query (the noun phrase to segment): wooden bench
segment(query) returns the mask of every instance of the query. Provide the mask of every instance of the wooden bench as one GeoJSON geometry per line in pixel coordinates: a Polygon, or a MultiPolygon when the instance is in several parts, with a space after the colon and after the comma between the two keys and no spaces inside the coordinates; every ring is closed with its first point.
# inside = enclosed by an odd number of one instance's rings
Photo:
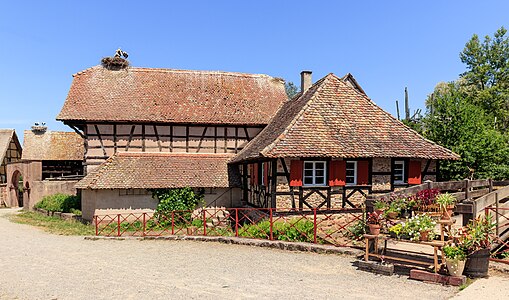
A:
{"type": "Polygon", "coordinates": [[[440,249],[441,255],[441,263],[444,263],[443,251],[442,250],[443,246],[448,243],[444,241],[414,241],[408,240],[394,239],[389,236],[385,235],[378,235],[364,234],[365,241],[366,245],[365,250],[365,261],[369,261],[369,257],[375,257],[382,260],[387,259],[395,260],[409,263],[418,264],[423,264],[428,265],[428,263],[421,261],[406,258],[391,256],[384,254],[379,254],[378,248],[378,244],[380,240],[384,240],[384,246],[383,253],[386,253],[387,247],[387,241],[392,240],[399,242],[416,244],[429,246],[433,247],[434,272],[437,273],[441,265],[438,262],[438,252],[440,249]],[[374,253],[370,252],[369,241],[374,240],[374,253]]]}

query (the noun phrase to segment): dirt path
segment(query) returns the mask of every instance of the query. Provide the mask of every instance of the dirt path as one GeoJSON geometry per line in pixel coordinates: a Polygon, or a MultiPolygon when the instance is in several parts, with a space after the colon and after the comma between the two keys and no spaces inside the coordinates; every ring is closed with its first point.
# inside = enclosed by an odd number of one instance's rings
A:
{"type": "Polygon", "coordinates": [[[119,241],[105,240],[89,241],[82,238],[51,235],[29,226],[12,223],[2,216],[13,211],[0,208],[0,298],[43,299],[180,299],[221,299],[225,298],[288,299],[385,299],[445,299],[454,295],[458,289],[413,281],[397,276],[386,277],[360,271],[353,267],[351,257],[292,252],[243,246],[180,241],[143,241],[129,240],[119,241]]]}

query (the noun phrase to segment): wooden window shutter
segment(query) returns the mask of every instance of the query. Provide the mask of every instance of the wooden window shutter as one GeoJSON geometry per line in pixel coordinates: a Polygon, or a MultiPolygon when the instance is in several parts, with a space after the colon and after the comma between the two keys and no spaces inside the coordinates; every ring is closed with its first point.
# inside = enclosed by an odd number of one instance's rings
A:
{"type": "Polygon", "coordinates": [[[292,160],[290,166],[290,186],[302,186],[303,184],[303,161],[296,160],[292,160]]]}
{"type": "Polygon", "coordinates": [[[408,175],[408,184],[420,184],[422,183],[421,174],[421,161],[411,161],[409,162],[408,175]]]}
{"type": "Polygon", "coordinates": [[[258,185],[259,183],[258,165],[258,164],[259,163],[254,163],[253,166],[253,185],[258,185]]]}
{"type": "Polygon", "coordinates": [[[329,186],[345,186],[346,184],[346,161],[342,160],[340,161],[332,161],[330,162],[329,175],[329,186]]]}
{"type": "Polygon", "coordinates": [[[357,185],[368,185],[369,183],[369,162],[367,161],[358,161],[357,164],[357,185]]]}
{"type": "Polygon", "coordinates": [[[269,182],[268,178],[269,172],[269,164],[268,162],[264,162],[263,165],[264,166],[263,170],[264,174],[263,178],[264,180],[263,184],[264,186],[268,186],[268,182],[269,182]]]}

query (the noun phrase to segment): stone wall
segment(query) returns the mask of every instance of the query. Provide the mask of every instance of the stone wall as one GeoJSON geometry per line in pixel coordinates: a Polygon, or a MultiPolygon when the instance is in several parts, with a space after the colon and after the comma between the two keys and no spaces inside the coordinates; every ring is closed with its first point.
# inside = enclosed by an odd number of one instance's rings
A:
{"type": "MultiPolygon", "coordinates": [[[[83,219],[91,221],[94,215],[100,215],[151,212],[157,208],[158,200],[152,198],[151,193],[143,189],[121,190],[117,189],[109,190],[88,190],[82,190],[82,209],[83,219]]],[[[241,192],[239,188],[210,188],[205,190],[204,199],[206,206],[219,207],[235,207],[240,204],[241,192]]]]}
{"type": "Polygon", "coordinates": [[[3,206],[7,206],[7,190],[8,192],[7,184],[0,184],[0,207],[3,206]]]}
{"type": "Polygon", "coordinates": [[[43,197],[59,193],[64,194],[72,195],[76,195],[76,191],[75,186],[78,180],[67,180],[51,181],[46,180],[42,181],[33,181],[30,187],[28,200],[25,196],[27,192],[24,193],[24,207],[28,209],[32,209],[37,202],[41,201],[43,197]]]}

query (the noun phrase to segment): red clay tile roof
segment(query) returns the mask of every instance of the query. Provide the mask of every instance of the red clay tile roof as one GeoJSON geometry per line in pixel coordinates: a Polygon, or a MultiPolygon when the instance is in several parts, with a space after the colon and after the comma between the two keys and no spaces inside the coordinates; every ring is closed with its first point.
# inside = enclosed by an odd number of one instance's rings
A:
{"type": "Polygon", "coordinates": [[[366,95],[333,74],[329,74],[315,83],[309,90],[299,97],[285,103],[272,120],[231,162],[237,162],[265,157],[269,158],[282,157],[336,157],[340,158],[375,157],[400,157],[434,159],[460,159],[457,154],[426,139],[383,110],[370,100],[366,95]]]}
{"type": "Polygon", "coordinates": [[[23,160],[34,160],[38,161],[47,160],[75,160],[82,161],[84,158],[84,141],[76,132],[69,132],[47,131],[43,133],[35,133],[30,130],[24,130],[24,141],[22,157],[23,160]]]}
{"type": "Polygon", "coordinates": [[[69,121],[126,121],[172,123],[240,124],[245,125],[266,125],[279,108],[287,99],[283,81],[266,75],[249,74],[225,72],[138,68],[130,68],[117,71],[108,70],[100,66],[96,66],[76,74],[66,100],[56,120],[69,121]]]}
{"type": "Polygon", "coordinates": [[[223,154],[151,153],[145,152],[141,153],[119,152],[108,159],[97,169],[90,173],[77,184],[75,188],[84,189],[135,189],[195,187],[213,188],[240,187],[240,176],[238,170],[235,166],[228,166],[228,162],[234,154],[223,154]]]}
{"type": "Polygon", "coordinates": [[[2,164],[6,153],[12,140],[14,139],[14,141],[20,149],[22,149],[19,142],[16,134],[14,129],[0,129],[0,164],[2,164]]]}

